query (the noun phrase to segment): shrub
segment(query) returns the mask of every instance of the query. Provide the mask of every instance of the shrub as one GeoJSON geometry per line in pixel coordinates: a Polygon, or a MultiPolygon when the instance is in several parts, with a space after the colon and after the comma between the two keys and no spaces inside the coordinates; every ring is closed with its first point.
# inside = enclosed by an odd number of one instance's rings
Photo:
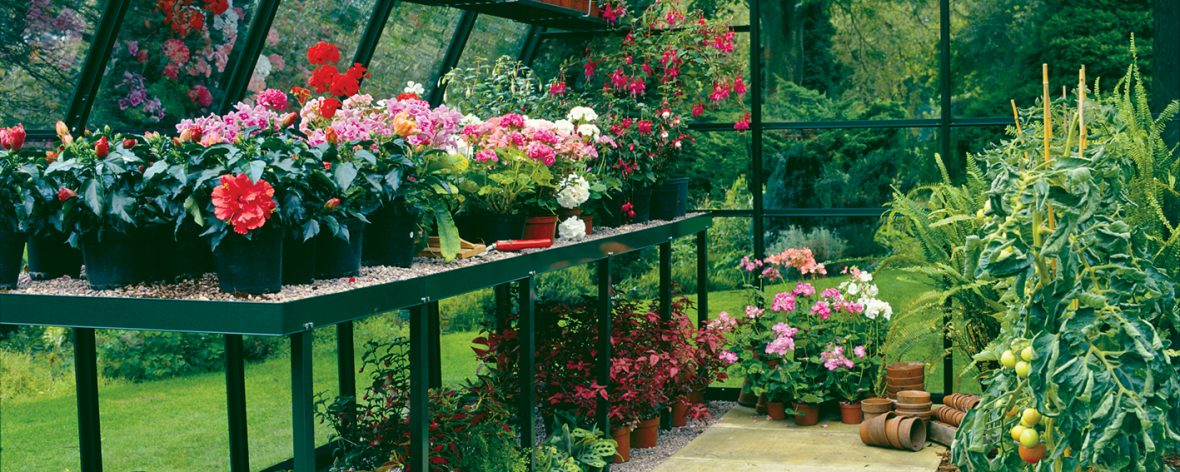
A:
{"type": "MultiPolygon", "coordinates": [[[[136,381],[151,380],[199,372],[219,370],[224,368],[224,338],[220,335],[135,331],[103,331],[99,332],[97,342],[101,368],[104,375],[136,381]]],[[[245,359],[251,361],[264,359],[273,352],[280,341],[280,337],[244,337],[245,359]]]]}
{"type": "Polygon", "coordinates": [[[779,253],[789,248],[810,248],[818,261],[829,262],[842,258],[848,243],[835,232],[825,227],[817,227],[807,230],[795,225],[792,225],[771,235],[771,243],[768,247],[767,253],[772,254],[779,253]]]}

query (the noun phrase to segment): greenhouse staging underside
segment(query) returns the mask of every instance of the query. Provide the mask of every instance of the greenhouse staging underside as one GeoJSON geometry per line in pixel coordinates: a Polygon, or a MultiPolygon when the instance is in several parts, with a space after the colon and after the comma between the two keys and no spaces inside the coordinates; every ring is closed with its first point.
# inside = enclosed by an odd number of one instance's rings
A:
{"type": "Polygon", "coordinates": [[[1166,1],[1052,0],[406,0],[39,0],[0,4],[0,296],[0,470],[660,472],[731,471],[1180,471],[1180,154],[1180,9],[1166,1]]]}

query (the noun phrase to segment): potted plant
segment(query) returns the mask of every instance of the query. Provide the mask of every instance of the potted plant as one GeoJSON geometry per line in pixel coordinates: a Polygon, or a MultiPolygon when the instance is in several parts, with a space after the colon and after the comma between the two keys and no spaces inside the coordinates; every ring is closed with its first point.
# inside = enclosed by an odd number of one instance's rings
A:
{"type": "Polygon", "coordinates": [[[23,230],[23,222],[27,220],[33,205],[33,196],[24,182],[24,175],[17,171],[22,162],[20,152],[25,140],[26,134],[22,124],[7,128],[0,128],[0,288],[15,288],[21,271],[25,244],[28,235],[23,230]]]}
{"type": "Polygon", "coordinates": [[[539,206],[546,204],[536,197],[553,186],[553,175],[550,168],[557,160],[557,152],[551,145],[525,137],[535,134],[539,129],[527,125],[524,116],[512,113],[467,125],[463,133],[473,147],[474,157],[463,185],[466,195],[464,220],[472,236],[489,244],[501,240],[521,239],[527,214],[521,208],[530,201],[539,206]]]}
{"type": "Polygon", "coordinates": [[[65,134],[59,158],[46,167],[45,174],[59,186],[57,198],[61,205],[61,229],[71,244],[82,248],[87,270],[87,280],[93,289],[111,289],[142,281],[160,281],[172,278],[171,255],[174,251],[170,229],[171,215],[156,202],[180,193],[183,183],[175,174],[146,172],[150,164],[143,146],[137,146],[141,139],[112,132],[109,128],[92,133],[86,133],[75,139],[65,134]]]}
{"type": "Polygon", "coordinates": [[[279,292],[282,287],[282,259],[283,233],[281,228],[266,225],[277,208],[274,188],[265,180],[244,174],[224,174],[218,178],[210,193],[210,204],[214,219],[207,234],[211,235],[220,289],[224,292],[255,294],[279,292]]]}
{"type": "Polygon", "coordinates": [[[726,314],[699,328],[683,314],[683,306],[673,305],[674,315],[668,326],[671,357],[676,361],[677,370],[670,381],[672,404],[672,421],[674,426],[685,426],[689,417],[699,420],[707,416],[708,410],[704,406],[704,391],[713,383],[727,378],[726,368],[729,364],[722,351],[728,336],[737,324],[736,320],[726,314]]]}

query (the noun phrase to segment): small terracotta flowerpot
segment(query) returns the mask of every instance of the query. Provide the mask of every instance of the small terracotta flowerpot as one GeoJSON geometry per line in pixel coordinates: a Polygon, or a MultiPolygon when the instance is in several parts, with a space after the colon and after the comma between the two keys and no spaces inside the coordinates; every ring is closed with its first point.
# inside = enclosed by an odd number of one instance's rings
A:
{"type": "Polygon", "coordinates": [[[624,427],[620,428],[614,428],[612,431],[612,438],[617,442],[616,450],[616,454],[613,460],[614,463],[622,463],[630,460],[631,445],[630,444],[630,437],[632,429],[629,427],[624,427]]]}
{"type": "Polygon", "coordinates": [[[846,402],[842,401],[839,403],[842,422],[845,424],[860,424],[863,420],[863,415],[860,402],[846,402]]]}
{"type": "Polygon", "coordinates": [[[887,383],[890,385],[903,385],[924,384],[925,380],[925,375],[917,375],[915,376],[887,376],[887,383]]]}
{"type": "Polygon", "coordinates": [[[773,420],[783,420],[786,416],[786,403],[779,401],[772,401],[767,404],[767,415],[773,420]]]}
{"type": "Polygon", "coordinates": [[[898,437],[901,444],[901,448],[912,451],[919,451],[925,447],[927,434],[925,423],[915,418],[903,418],[899,423],[898,437]]]}
{"type": "Polygon", "coordinates": [[[861,403],[861,407],[864,414],[878,414],[885,413],[892,410],[893,406],[893,402],[889,399],[885,398],[879,398],[875,397],[862,400],[861,403]]]}
{"type": "Polygon", "coordinates": [[[522,238],[527,240],[536,239],[545,239],[550,240],[554,239],[557,225],[557,216],[551,216],[531,217],[525,220],[524,232],[522,238]]]}
{"type": "Polygon", "coordinates": [[[914,405],[926,404],[931,402],[931,397],[928,392],[916,390],[898,391],[898,399],[899,405],[905,404],[914,405]]]}
{"type": "Polygon", "coordinates": [[[687,399],[682,399],[673,403],[671,414],[671,419],[673,427],[684,427],[687,423],[687,415],[690,405],[687,399]]]}
{"type": "Polygon", "coordinates": [[[885,427],[885,431],[889,446],[896,449],[900,449],[902,447],[900,441],[899,432],[900,424],[903,418],[899,417],[894,417],[886,420],[885,427]]]}
{"type": "Polygon", "coordinates": [[[631,447],[638,449],[656,447],[658,441],[660,417],[657,417],[640,422],[638,426],[631,432],[630,442],[631,447]]]}
{"type": "Polygon", "coordinates": [[[794,420],[797,425],[802,426],[812,426],[818,424],[819,412],[819,406],[814,404],[799,403],[795,403],[794,406],[795,413],[794,420]]]}
{"type": "Polygon", "coordinates": [[[912,377],[922,375],[924,376],[925,364],[921,362],[899,362],[888,365],[886,369],[887,373],[887,377],[912,377]]]}
{"type": "Polygon", "coordinates": [[[885,429],[888,420],[895,417],[893,413],[885,413],[877,416],[864,422],[870,441],[865,443],[873,446],[890,447],[885,429]]]}

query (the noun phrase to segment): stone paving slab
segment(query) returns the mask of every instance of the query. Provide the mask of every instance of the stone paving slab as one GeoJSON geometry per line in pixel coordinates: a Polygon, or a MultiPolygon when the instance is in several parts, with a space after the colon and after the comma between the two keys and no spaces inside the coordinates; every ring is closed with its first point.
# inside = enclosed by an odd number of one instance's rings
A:
{"type": "Polygon", "coordinates": [[[864,446],[859,437],[858,426],[827,420],[816,426],[799,427],[790,421],[768,421],[764,415],[755,416],[752,408],[734,407],[717,423],[712,426],[656,469],[656,472],[768,472],[772,471],[809,472],[820,471],[911,472],[932,472],[937,470],[944,447],[931,443],[919,453],[864,446]]]}

